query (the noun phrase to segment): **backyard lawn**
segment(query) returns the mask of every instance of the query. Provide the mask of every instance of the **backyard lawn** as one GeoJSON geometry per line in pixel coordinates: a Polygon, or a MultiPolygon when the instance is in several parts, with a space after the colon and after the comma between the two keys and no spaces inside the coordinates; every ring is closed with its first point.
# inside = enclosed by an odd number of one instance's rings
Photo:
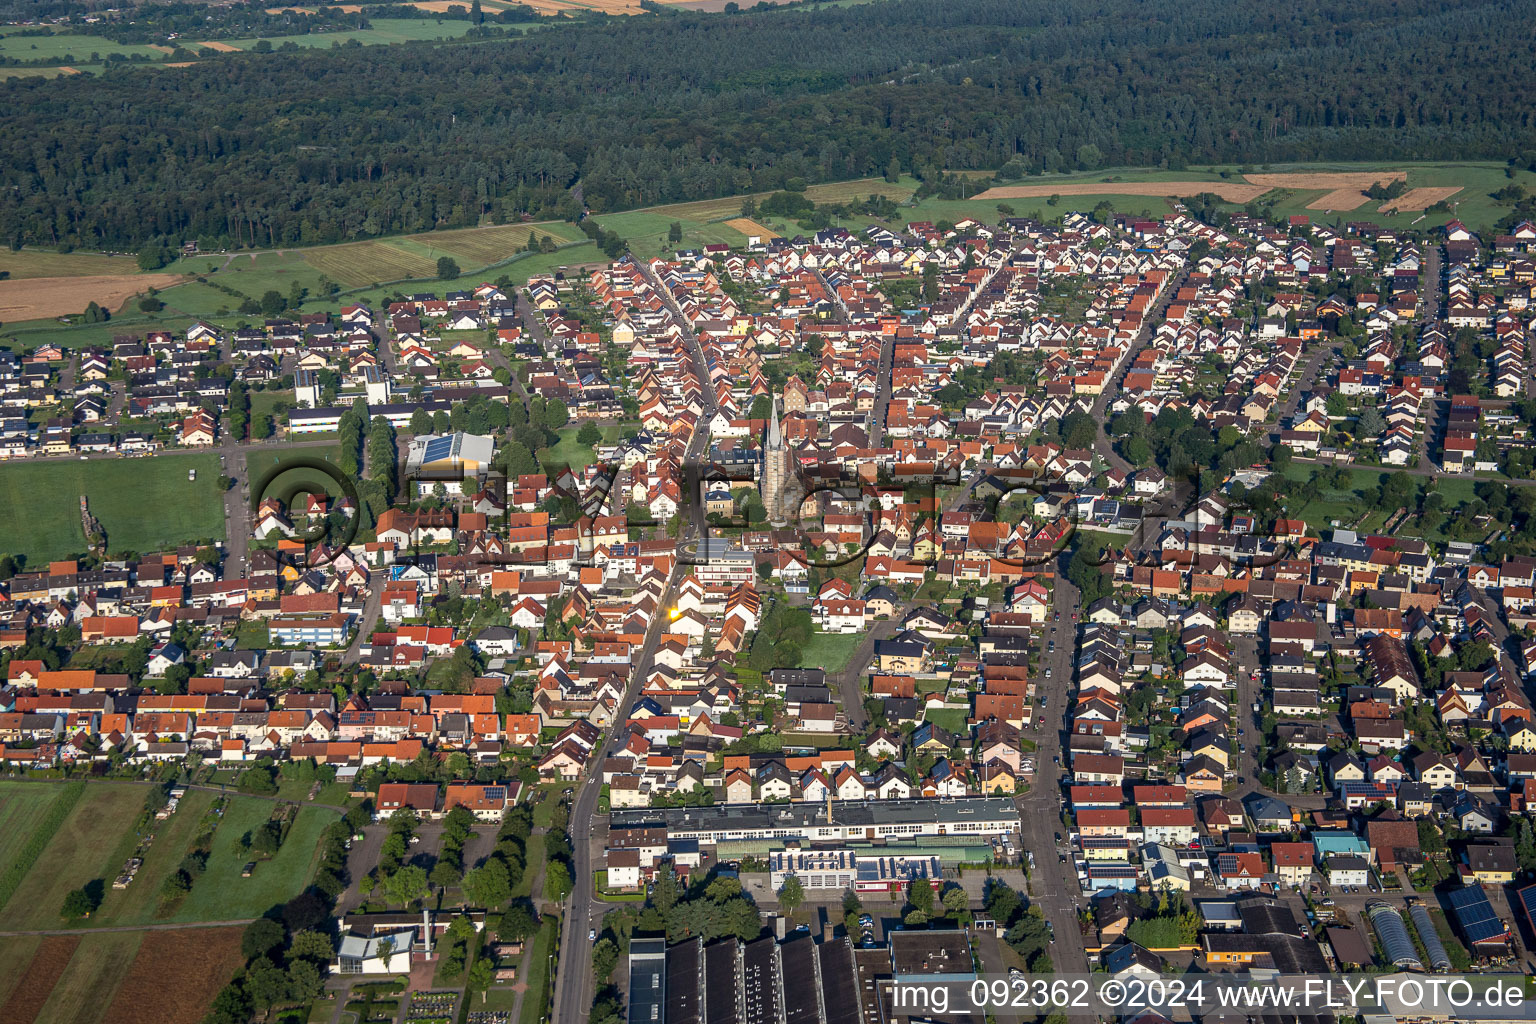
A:
{"type": "Polygon", "coordinates": [[[222,498],[215,484],[220,473],[218,456],[203,451],[128,459],[98,459],[20,463],[0,466],[0,548],[11,553],[26,553],[31,566],[85,552],[86,544],[79,513],[79,497],[86,494],[91,511],[106,529],[108,552],[156,552],[185,543],[225,538],[222,498]],[[187,473],[195,468],[198,479],[189,482],[187,473]]]}
{"type": "Polygon", "coordinates": [[[801,651],[800,667],[821,668],[830,674],[842,671],[864,638],[863,633],[841,634],[814,632],[810,641],[801,651]]]}

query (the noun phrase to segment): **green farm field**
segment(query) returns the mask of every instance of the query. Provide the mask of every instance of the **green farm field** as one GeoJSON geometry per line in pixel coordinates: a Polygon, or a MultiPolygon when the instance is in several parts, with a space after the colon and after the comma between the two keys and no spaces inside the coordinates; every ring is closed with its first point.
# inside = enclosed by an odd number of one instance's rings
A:
{"type": "Polygon", "coordinates": [[[429,278],[436,274],[435,262],[421,252],[413,251],[392,241],[373,240],[312,250],[306,253],[305,260],[313,267],[345,286],[353,287],[408,278],[429,278]]]}
{"type": "Polygon", "coordinates": [[[11,279],[22,279],[67,276],[87,276],[133,274],[140,272],[137,262],[131,257],[80,252],[62,253],[42,249],[30,248],[13,251],[7,248],[0,248],[0,271],[6,272],[11,279]]]}
{"type": "MultiPolygon", "coordinates": [[[[0,929],[24,930],[61,927],[59,912],[66,893],[103,876],[107,836],[113,839],[130,830],[143,806],[145,789],[139,786],[90,783],[10,899],[0,909],[0,929]]],[[[63,786],[46,783],[11,783],[10,786],[33,786],[63,792],[63,786]]]]}
{"type": "MultiPolygon", "coordinates": [[[[808,186],[803,194],[815,203],[838,203],[865,199],[872,194],[885,196],[901,202],[910,198],[916,188],[916,182],[908,177],[897,183],[886,182],[883,178],[866,178],[808,186]]],[[[670,204],[651,208],[645,211],[670,218],[704,222],[724,220],[740,216],[741,205],[746,196],[737,196],[686,203],[670,204]]],[[[749,197],[759,201],[768,197],[771,193],[754,193],[749,197]]]]}
{"type": "MultiPolygon", "coordinates": [[[[419,41],[449,40],[463,38],[472,26],[470,21],[427,18],[418,19],[379,18],[369,19],[371,28],[361,29],[337,29],[333,31],[291,35],[263,37],[274,49],[290,42],[301,48],[324,49],[354,41],[363,45],[385,45],[419,41]]],[[[259,40],[254,38],[219,40],[220,44],[244,51],[253,49],[259,40]]],[[[510,26],[526,30],[541,27],[535,21],[510,26]]],[[[207,47],[201,43],[193,45],[207,47]]]]}
{"type": "Polygon", "coordinates": [[[15,26],[0,30],[0,56],[22,61],[41,60],[54,60],[61,64],[98,63],[115,54],[126,56],[146,56],[159,61],[167,52],[148,45],[129,45],[119,44],[103,37],[72,33],[56,33],[49,35],[23,35],[19,32],[34,30],[35,26],[25,28],[15,26]]]}
{"type": "MultiPolygon", "coordinates": [[[[135,58],[136,67],[175,68],[194,61],[169,61],[170,47],[164,46],[117,43],[104,37],[67,32],[36,36],[18,35],[29,27],[14,26],[0,29],[0,56],[22,61],[44,60],[58,63],[50,65],[0,67],[0,78],[32,77],[53,78],[72,73],[95,74],[105,69],[111,57],[135,58]]],[[[473,25],[470,21],[429,18],[373,18],[368,28],[340,29],[335,31],[202,42],[184,40],[180,44],[203,60],[219,59],[226,52],[252,52],[261,41],[275,49],[289,45],[302,49],[327,49],[355,43],[366,46],[393,45],[422,41],[461,41],[473,25]]],[[[537,22],[524,22],[506,26],[532,32],[543,26],[537,22]]]]}
{"type": "Polygon", "coordinates": [[[560,222],[522,223],[424,233],[407,236],[409,240],[427,247],[432,253],[432,259],[445,254],[454,257],[463,269],[487,266],[505,261],[525,247],[531,234],[538,237],[550,236],[557,244],[576,240],[581,234],[571,224],[560,222]]]}
{"type": "Polygon", "coordinates": [[[216,482],[219,475],[218,456],[201,451],[130,459],[61,460],[0,465],[0,533],[8,550],[26,554],[33,564],[84,552],[86,545],[78,511],[80,494],[87,494],[91,510],[107,531],[109,551],[155,551],[183,543],[224,536],[223,506],[216,482]],[[197,481],[187,481],[188,469],[197,469],[197,481]]]}
{"type": "Polygon", "coordinates": [[[5,781],[0,783],[0,877],[9,872],[17,862],[35,831],[43,826],[48,817],[49,810],[63,795],[63,786],[5,781]]]}

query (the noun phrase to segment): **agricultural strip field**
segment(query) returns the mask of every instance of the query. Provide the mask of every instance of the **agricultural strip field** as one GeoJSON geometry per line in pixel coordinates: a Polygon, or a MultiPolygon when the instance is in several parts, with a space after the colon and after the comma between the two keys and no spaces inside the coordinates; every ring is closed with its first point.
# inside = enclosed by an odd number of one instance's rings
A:
{"type": "Polygon", "coordinates": [[[369,241],[307,250],[304,254],[304,261],[344,286],[358,287],[402,279],[434,277],[436,273],[435,263],[424,255],[385,241],[369,241]]]}
{"type": "Polygon", "coordinates": [[[1369,198],[1360,189],[1344,188],[1330,191],[1325,193],[1307,204],[1307,209],[1320,210],[1333,210],[1346,211],[1353,210],[1365,204],[1369,198]]]}
{"type": "Polygon", "coordinates": [[[160,933],[143,943],[111,1001],[103,1018],[104,1024],[196,1024],[204,1017],[215,996],[243,963],[241,948],[242,927],[180,930],[160,933]]]}
{"type": "MultiPolygon", "coordinates": [[[[37,1017],[37,1024],[99,1024],[114,993],[118,989],[136,957],[145,946],[164,942],[167,937],[141,932],[87,934],[82,937],[62,976],[57,981],[37,1017]]],[[[151,1005],[164,993],[170,993],[184,981],[179,971],[167,971],[161,980],[161,991],[146,996],[151,1005]]]]}
{"type": "MultiPolygon", "coordinates": [[[[909,179],[896,183],[887,182],[882,178],[865,178],[808,186],[803,193],[806,198],[818,204],[829,203],[836,204],[866,199],[871,195],[879,195],[900,202],[910,199],[917,185],[909,179]]],[[[722,220],[739,216],[744,198],[760,201],[773,193],[763,192],[745,196],[739,196],[664,205],[637,212],[648,212],[672,218],[705,222],[722,220]]]]}
{"type": "Polygon", "coordinates": [[[1072,183],[993,187],[973,197],[975,201],[1003,200],[1048,197],[1052,195],[1071,196],[1083,196],[1107,194],[1160,197],[1180,197],[1212,192],[1228,202],[1245,203],[1257,198],[1269,190],[1269,186],[1213,181],[1132,182],[1118,181],[1111,183],[1072,183]]]}
{"type": "Polygon", "coordinates": [[[22,976],[32,961],[34,955],[41,944],[43,937],[37,935],[7,936],[0,944],[0,1019],[4,1019],[6,1004],[16,990],[22,976]]]}
{"type": "Polygon", "coordinates": [[[275,858],[258,864],[251,878],[241,878],[242,868],[253,859],[240,844],[243,837],[267,821],[276,805],[273,801],[249,797],[233,796],[216,831],[206,869],[167,920],[180,922],[230,920],[259,917],[276,905],[287,901],[304,889],[318,864],[320,838],[327,826],[340,818],[336,812],[313,806],[302,806],[275,858]]]}
{"type": "Polygon", "coordinates": [[[119,835],[131,829],[143,805],[145,789],[139,785],[85,784],[82,795],[42,850],[42,854],[21,881],[13,895],[0,910],[0,930],[24,930],[56,928],[65,924],[58,915],[66,893],[102,876],[104,848],[102,837],[119,835]]]}
{"type": "Polygon", "coordinates": [[[61,64],[96,63],[112,55],[158,57],[163,53],[151,45],[119,44],[107,38],[76,33],[60,32],[49,35],[22,35],[17,33],[37,27],[12,26],[0,32],[0,55],[20,61],[47,60],[56,61],[61,64]]]}
{"type": "Polygon", "coordinates": [[[222,499],[217,488],[219,457],[208,452],[189,452],[130,459],[57,460],[0,465],[0,535],[9,551],[26,553],[34,564],[83,552],[86,546],[78,511],[80,494],[87,494],[90,510],[106,529],[108,551],[152,552],[203,539],[222,539],[225,535],[222,499]],[[188,470],[197,469],[197,481],[187,481],[188,470]]]}
{"type": "Polygon", "coordinates": [[[1429,187],[1413,188],[1401,196],[1381,204],[1378,208],[1379,212],[1387,213],[1404,211],[1419,212],[1436,203],[1448,199],[1463,190],[1459,185],[1449,187],[1429,187]]]}
{"type": "Polygon", "coordinates": [[[1407,179],[1409,172],[1405,170],[1353,172],[1306,172],[1250,173],[1244,175],[1245,180],[1254,184],[1274,188],[1316,189],[1331,190],[1348,189],[1363,190],[1375,184],[1385,185],[1399,179],[1407,179]]]}
{"type": "Polygon", "coordinates": [[[116,274],[86,276],[38,277],[22,280],[0,280],[0,321],[29,320],[80,314],[92,300],[104,309],[115,311],[134,295],[150,288],[166,288],[181,282],[182,278],[174,274],[116,274]]]}
{"type": "Polygon", "coordinates": [[[62,824],[82,794],[82,787],[14,782],[0,782],[0,908],[3,908],[41,854],[46,843],[62,824]]]}
{"type": "Polygon", "coordinates": [[[61,253],[42,249],[30,248],[14,251],[0,247],[0,270],[8,273],[10,279],[44,278],[78,276],[119,276],[138,273],[136,261],[130,257],[81,252],[61,253]]]}
{"type": "Polygon", "coordinates": [[[735,218],[724,222],[725,225],[748,236],[760,236],[764,238],[772,237],[775,233],[773,230],[749,218],[735,218]]]}
{"type": "Polygon", "coordinates": [[[4,1005],[0,1007],[0,1020],[22,1024],[36,1020],[39,1014],[76,951],[82,939],[77,935],[46,937],[39,943],[4,1005]]]}
{"type": "Polygon", "coordinates": [[[548,234],[557,244],[574,240],[579,234],[568,224],[560,222],[538,222],[432,232],[406,236],[412,241],[428,247],[438,255],[445,254],[455,257],[465,270],[502,262],[525,248],[531,235],[541,238],[548,234]]]}

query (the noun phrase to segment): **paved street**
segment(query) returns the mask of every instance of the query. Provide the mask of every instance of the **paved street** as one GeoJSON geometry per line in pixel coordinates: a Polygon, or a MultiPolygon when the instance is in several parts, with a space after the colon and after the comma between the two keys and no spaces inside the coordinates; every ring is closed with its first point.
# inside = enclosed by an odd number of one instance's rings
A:
{"type": "MultiPolygon", "coordinates": [[[[586,1021],[596,991],[591,966],[591,943],[586,936],[601,918],[605,905],[595,899],[593,884],[595,834],[606,827],[595,811],[601,787],[601,766],[618,745],[625,716],[621,713],[588,764],[587,772],[578,784],[570,818],[570,831],[573,849],[573,890],[565,904],[553,1002],[554,1020],[562,1022],[586,1021]]],[[[668,308],[686,334],[701,382],[705,385],[703,401],[706,411],[688,446],[687,459],[696,462],[707,448],[707,420],[715,411],[706,363],[697,339],[680,310],[647,265],[640,266],[665,297],[668,308]]],[[[635,657],[630,682],[619,708],[629,709],[652,666],[661,635],[668,620],[659,614],[648,628],[643,645],[635,657]]],[[[684,568],[678,563],[670,574],[659,608],[671,608],[676,596],[676,583],[684,568]]],[[[696,518],[685,522],[680,544],[697,529],[696,518]]]]}

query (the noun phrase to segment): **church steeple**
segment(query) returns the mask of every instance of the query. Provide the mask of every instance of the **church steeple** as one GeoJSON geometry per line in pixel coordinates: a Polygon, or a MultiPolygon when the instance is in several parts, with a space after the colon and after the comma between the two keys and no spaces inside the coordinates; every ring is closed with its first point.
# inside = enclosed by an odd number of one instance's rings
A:
{"type": "Polygon", "coordinates": [[[783,442],[779,419],[779,398],[775,395],[772,400],[772,408],[765,443],[768,449],[773,450],[782,448],[783,442]]]}

